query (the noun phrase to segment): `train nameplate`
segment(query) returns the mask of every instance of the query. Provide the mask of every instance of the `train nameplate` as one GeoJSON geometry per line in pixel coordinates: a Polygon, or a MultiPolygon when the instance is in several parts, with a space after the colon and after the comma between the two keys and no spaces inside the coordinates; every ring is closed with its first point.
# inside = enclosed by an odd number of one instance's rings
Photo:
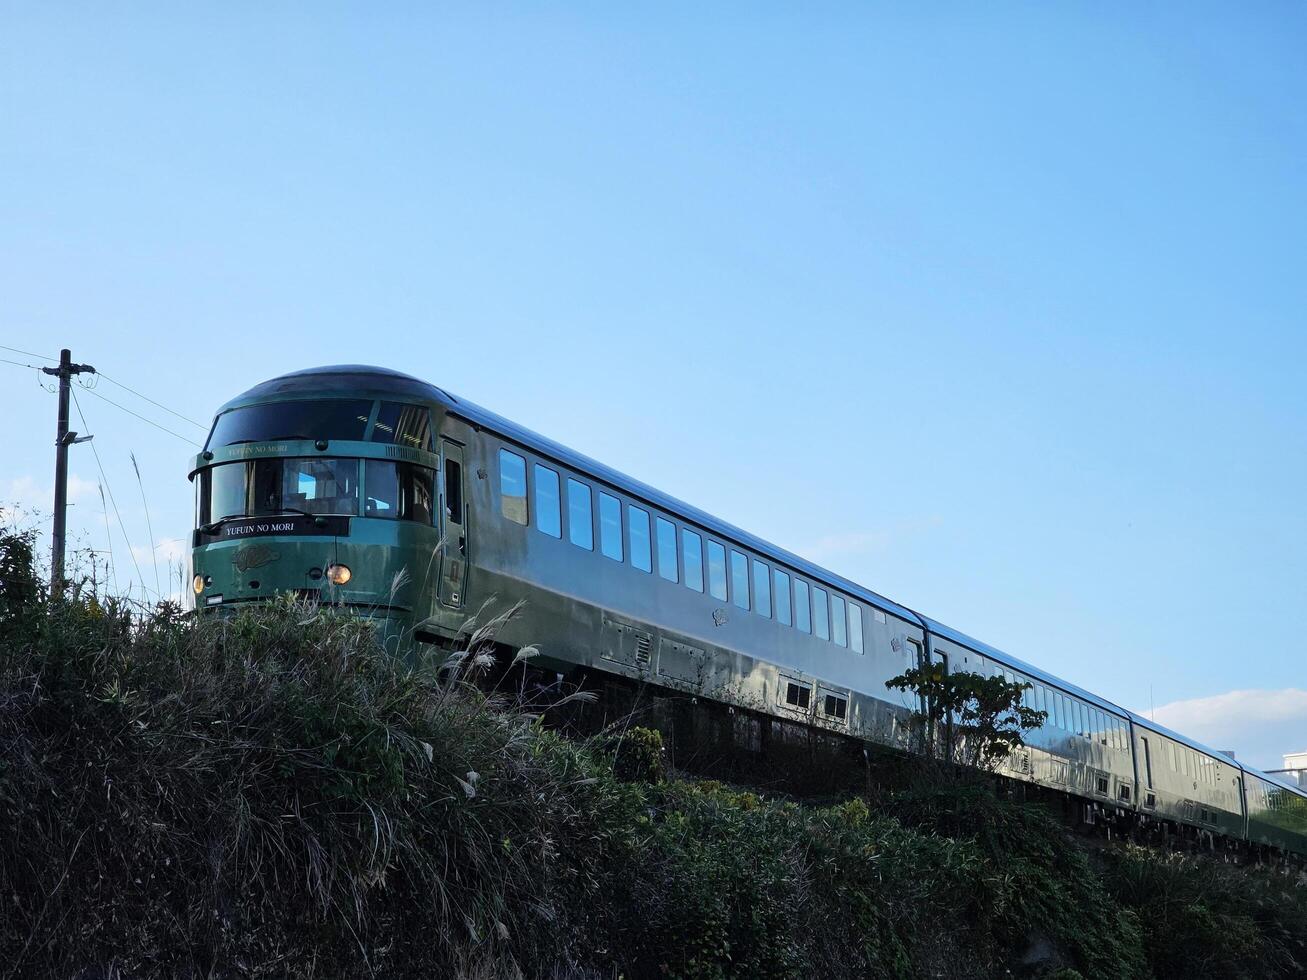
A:
{"type": "Polygon", "coordinates": [[[195,532],[196,545],[255,537],[276,536],[345,536],[349,534],[349,517],[329,516],[318,517],[298,514],[268,517],[240,518],[227,521],[210,531],[200,529],[195,532]]]}

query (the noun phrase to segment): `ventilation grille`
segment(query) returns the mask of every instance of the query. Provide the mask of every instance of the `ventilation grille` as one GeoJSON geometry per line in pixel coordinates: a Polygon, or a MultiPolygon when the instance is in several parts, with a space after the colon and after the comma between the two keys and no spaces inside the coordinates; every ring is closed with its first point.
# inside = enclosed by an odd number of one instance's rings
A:
{"type": "Polygon", "coordinates": [[[648,668],[651,660],[652,637],[646,633],[638,633],[636,639],[634,653],[634,659],[636,666],[643,668],[648,668]]]}

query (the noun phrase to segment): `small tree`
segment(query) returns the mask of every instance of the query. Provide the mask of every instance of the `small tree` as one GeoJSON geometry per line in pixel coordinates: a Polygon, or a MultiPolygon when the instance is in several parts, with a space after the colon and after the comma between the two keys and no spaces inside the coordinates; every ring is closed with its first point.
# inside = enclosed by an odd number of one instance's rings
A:
{"type": "Polygon", "coordinates": [[[928,664],[909,670],[887,682],[886,687],[916,694],[919,704],[912,717],[916,748],[930,759],[992,771],[1015,750],[1025,744],[1023,735],[1045,723],[1047,712],[1026,707],[1023,694],[1033,686],[1028,683],[1010,682],[1001,676],[989,677],[969,672],[950,672],[941,664],[928,664]]]}
{"type": "Polygon", "coordinates": [[[34,548],[34,535],[31,531],[23,532],[12,528],[4,509],[0,507],[0,621],[15,619],[34,605],[41,591],[34,548]]]}

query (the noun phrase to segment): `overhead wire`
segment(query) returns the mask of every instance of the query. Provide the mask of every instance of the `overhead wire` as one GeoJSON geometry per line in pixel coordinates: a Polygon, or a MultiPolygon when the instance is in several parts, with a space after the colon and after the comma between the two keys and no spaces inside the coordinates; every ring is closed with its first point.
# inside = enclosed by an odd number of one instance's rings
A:
{"type": "Polygon", "coordinates": [[[57,362],[59,358],[55,358],[16,348],[5,345],[0,345],[0,349],[48,361],[57,362]]]}
{"type": "Polygon", "coordinates": [[[176,417],[207,432],[208,427],[172,409],[101,372],[97,372],[98,376],[150,403],[176,417]]]}
{"type": "Polygon", "coordinates": [[[201,444],[189,438],[163,426],[144,416],[100,394],[93,389],[80,384],[76,387],[80,387],[89,394],[164,432],[197,448],[201,448],[201,444]]]}
{"type": "MultiPolygon", "coordinates": [[[[111,505],[114,511],[123,538],[136,571],[138,579],[143,594],[148,594],[148,589],[135,554],[125,530],[125,525],[123,521],[106,474],[94,442],[89,442],[111,505]]],[[[73,402],[84,429],[89,430],[89,424],[86,420],[77,397],[75,388],[70,388],[73,402]]]]}

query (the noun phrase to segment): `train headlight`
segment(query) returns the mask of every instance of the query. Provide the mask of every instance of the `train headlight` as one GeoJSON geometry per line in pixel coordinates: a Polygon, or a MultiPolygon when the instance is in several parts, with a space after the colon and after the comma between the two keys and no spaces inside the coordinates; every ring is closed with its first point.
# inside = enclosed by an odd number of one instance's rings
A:
{"type": "Polygon", "coordinates": [[[348,583],[352,577],[352,572],[348,566],[341,564],[332,564],[326,570],[326,577],[333,585],[342,586],[348,583]]]}
{"type": "Polygon", "coordinates": [[[204,578],[201,574],[196,574],[193,579],[193,583],[192,584],[194,593],[198,596],[203,592],[204,586],[204,578]]]}

